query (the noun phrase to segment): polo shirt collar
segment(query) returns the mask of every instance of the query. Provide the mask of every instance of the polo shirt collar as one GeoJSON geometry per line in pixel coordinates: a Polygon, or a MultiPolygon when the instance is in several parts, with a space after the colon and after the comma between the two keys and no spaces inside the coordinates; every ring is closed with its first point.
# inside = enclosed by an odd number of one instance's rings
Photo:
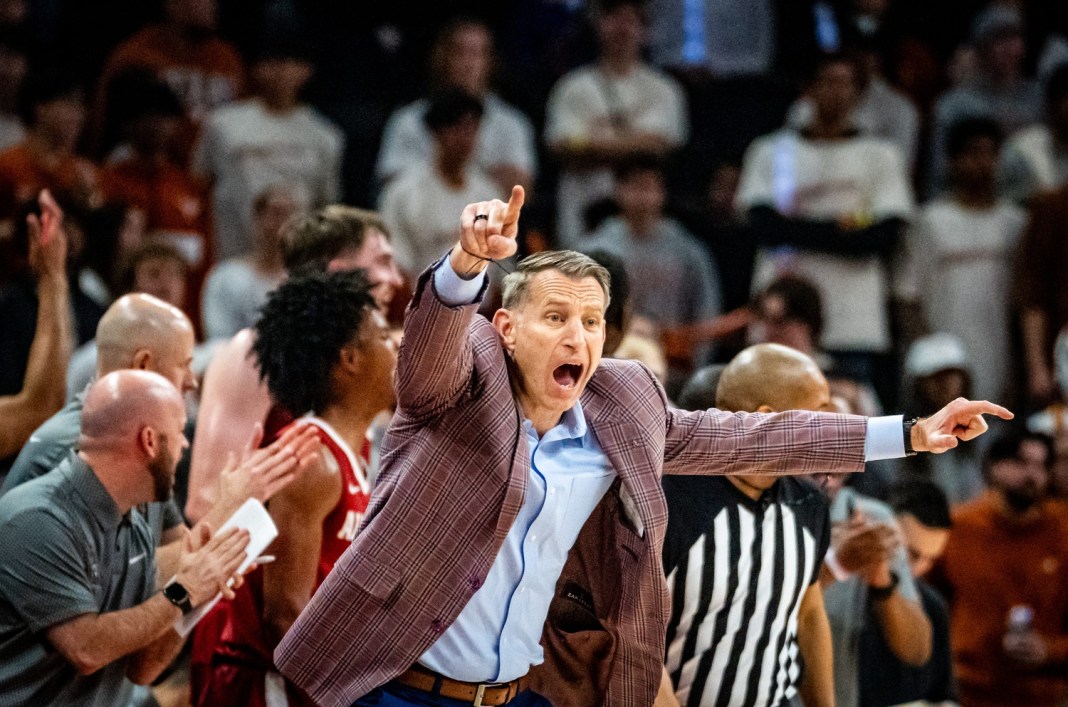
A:
{"type": "Polygon", "coordinates": [[[69,478],[75,492],[80,496],[93,517],[104,530],[116,528],[122,523],[125,517],[120,511],[114,500],[91,468],[76,452],[72,452],[69,458],[70,468],[69,478]]]}

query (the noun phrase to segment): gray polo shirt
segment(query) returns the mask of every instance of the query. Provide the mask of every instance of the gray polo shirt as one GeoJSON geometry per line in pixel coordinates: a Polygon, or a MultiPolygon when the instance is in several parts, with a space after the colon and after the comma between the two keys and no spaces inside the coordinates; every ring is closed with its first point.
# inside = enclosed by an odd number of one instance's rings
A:
{"type": "MultiPolygon", "coordinates": [[[[83,393],[78,395],[63,408],[35,430],[21,451],[0,487],[0,496],[26,482],[44,475],[54,469],[76,448],[80,434],[80,418],[84,397],[83,393]]],[[[153,532],[157,546],[162,544],[162,533],[185,522],[173,499],[162,503],[143,504],[140,509],[153,532]]]]}
{"type": "MultiPolygon", "coordinates": [[[[861,633],[870,617],[868,609],[867,585],[856,576],[843,581],[837,582],[824,590],[824,602],[832,634],[835,695],[835,704],[839,707],[856,707],[859,703],[859,654],[861,633]]],[[[898,527],[892,508],[877,500],[860,494],[849,487],[840,490],[831,506],[830,515],[832,524],[847,522],[850,502],[870,521],[898,527]]],[[[904,546],[898,548],[891,565],[891,570],[899,576],[898,590],[904,598],[919,603],[919,595],[908,562],[904,546]]]]}
{"type": "Polygon", "coordinates": [[[146,601],[156,590],[155,541],[144,517],[136,508],[123,515],[90,467],[73,453],[51,473],[24,484],[0,498],[0,622],[0,704],[113,706],[127,704],[134,685],[125,679],[126,661],[122,659],[88,676],[79,676],[75,669],[47,640],[46,630],[80,615],[111,612],[131,608],[146,601]]]}

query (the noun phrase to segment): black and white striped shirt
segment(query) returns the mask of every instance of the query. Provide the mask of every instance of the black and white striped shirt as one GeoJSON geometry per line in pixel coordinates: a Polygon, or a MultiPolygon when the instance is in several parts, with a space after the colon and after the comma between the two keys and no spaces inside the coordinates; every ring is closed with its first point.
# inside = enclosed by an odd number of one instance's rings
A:
{"type": "Polygon", "coordinates": [[[796,696],[802,668],[797,636],[798,613],[804,591],[816,580],[831,537],[827,502],[817,489],[790,477],[783,477],[756,502],[737,489],[726,477],[668,476],[662,480],[670,512],[664,548],[665,572],[672,595],[672,609],[666,637],[666,664],[681,704],[685,707],[777,707],[796,696]]]}

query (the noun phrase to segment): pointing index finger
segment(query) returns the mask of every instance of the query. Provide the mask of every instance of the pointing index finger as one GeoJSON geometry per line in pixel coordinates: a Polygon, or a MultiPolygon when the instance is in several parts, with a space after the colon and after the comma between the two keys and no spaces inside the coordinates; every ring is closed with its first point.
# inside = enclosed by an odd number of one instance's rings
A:
{"type": "Polygon", "coordinates": [[[1006,420],[1010,420],[1014,418],[1014,414],[1006,408],[987,401],[972,401],[966,408],[967,412],[975,415],[990,414],[1006,420]]]}
{"type": "Polygon", "coordinates": [[[519,185],[514,185],[507,206],[505,214],[505,221],[510,222],[518,219],[520,211],[525,201],[525,192],[523,187],[519,185]]]}

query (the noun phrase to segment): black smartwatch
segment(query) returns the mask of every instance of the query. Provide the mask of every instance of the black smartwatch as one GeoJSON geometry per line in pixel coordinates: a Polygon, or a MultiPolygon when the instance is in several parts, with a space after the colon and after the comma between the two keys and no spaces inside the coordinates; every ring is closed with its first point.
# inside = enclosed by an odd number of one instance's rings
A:
{"type": "Polygon", "coordinates": [[[913,449],[911,437],[912,430],[915,424],[919,422],[921,418],[918,417],[903,421],[904,448],[906,456],[915,456],[919,453],[913,449]]]}
{"type": "Polygon", "coordinates": [[[193,609],[188,592],[184,586],[174,579],[163,588],[162,593],[169,601],[180,609],[184,615],[190,613],[193,609]]]}
{"type": "Polygon", "coordinates": [[[868,595],[870,600],[877,601],[883,601],[887,599],[893,594],[899,583],[899,577],[896,572],[891,571],[891,580],[890,584],[884,587],[868,587],[868,595]]]}

